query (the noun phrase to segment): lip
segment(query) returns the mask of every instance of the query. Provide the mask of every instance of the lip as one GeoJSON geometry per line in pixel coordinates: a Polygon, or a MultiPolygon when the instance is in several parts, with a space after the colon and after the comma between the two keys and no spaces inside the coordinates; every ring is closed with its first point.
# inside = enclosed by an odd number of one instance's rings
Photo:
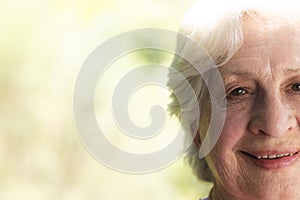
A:
{"type": "Polygon", "coordinates": [[[251,162],[257,166],[264,169],[269,170],[279,170],[287,167],[292,165],[297,161],[300,156],[300,151],[298,150],[279,151],[275,150],[264,150],[266,151],[252,152],[244,151],[240,151],[243,158],[250,161],[251,162]],[[291,154],[286,156],[278,157],[271,159],[266,159],[260,158],[258,157],[262,157],[266,155],[270,155],[270,157],[274,157],[271,155],[285,155],[287,154],[291,154]]]}

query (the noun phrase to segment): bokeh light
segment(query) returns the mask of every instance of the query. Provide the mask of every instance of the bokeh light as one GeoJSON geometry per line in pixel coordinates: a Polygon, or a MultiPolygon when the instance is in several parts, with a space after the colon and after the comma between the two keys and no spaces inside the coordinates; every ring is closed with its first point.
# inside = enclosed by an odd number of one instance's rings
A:
{"type": "MultiPolygon", "coordinates": [[[[173,200],[196,199],[206,195],[211,185],[197,181],[188,165],[181,159],[171,166],[153,174],[138,175],[124,174],[105,167],[95,160],[86,150],[81,143],[77,134],[73,118],[72,103],[73,88],[77,74],[83,62],[92,51],[104,41],[113,36],[123,32],[140,28],[162,28],[176,31],[185,12],[193,0],[182,1],[176,0],[143,0],[129,0],[125,1],[117,0],[88,1],[48,0],[41,1],[35,0],[1,0],[0,5],[0,100],[0,200],[39,199],[68,199],[72,200],[93,199],[107,199],[111,200],[124,199],[138,199],[149,200],[158,199],[173,200]]],[[[140,56],[134,59],[146,60],[151,58],[140,56]]],[[[109,93],[110,84],[102,91],[109,93]]]]}

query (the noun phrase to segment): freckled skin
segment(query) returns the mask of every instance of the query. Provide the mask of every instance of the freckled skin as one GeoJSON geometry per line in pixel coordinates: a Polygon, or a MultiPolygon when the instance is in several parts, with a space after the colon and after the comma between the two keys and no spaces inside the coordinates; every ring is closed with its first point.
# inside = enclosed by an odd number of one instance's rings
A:
{"type": "Polygon", "coordinates": [[[259,199],[270,200],[281,199],[300,200],[300,159],[290,165],[272,170],[265,169],[254,164],[241,155],[241,151],[260,152],[274,150],[284,152],[290,150],[300,150],[300,51],[300,30],[295,28],[297,26],[280,25],[270,26],[249,20],[245,24],[245,41],[241,48],[229,62],[219,68],[221,74],[224,81],[228,101],[225,125],[219,140],[213,150],[206,159],[215,177],[214,188],[211,193],[211,199],[224,200],[238,199],[245,200],[259,199]]]}

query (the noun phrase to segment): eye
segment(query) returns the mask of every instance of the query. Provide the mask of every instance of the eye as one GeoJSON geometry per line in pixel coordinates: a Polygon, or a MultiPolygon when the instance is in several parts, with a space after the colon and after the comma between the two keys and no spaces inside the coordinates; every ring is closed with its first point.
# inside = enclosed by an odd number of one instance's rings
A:
{"type": "MultiPolygon", "coordinates": [[[[229,93],[229,95],[234,96],[238,96],[246,94],[247,92],[244,88],[238,87],[240,88],[237,88],[233,90],[229,93]]],[[[299,84],[299,91],[300,89],[300,82],[299,84]]]]}
{"type": "Polygon", "coordinates": [[[296,83],[292,85],[291,89],[295,91],[300,91],[300,83],[296,83]]]}
{"type": "Polygon", "coordinates": [[[232,87],[232,88],[228,90],[226,97],[228,108],[229,108],[233,109],[243,105],[244,106],[246,106],[252,103],[255,97],[255,93],[256,89],[255,86],[248,84],[249,85],[244,85],[243,83],[242,87],[239,83],[240,86],[236,85],[236,87],[232,87]]]}

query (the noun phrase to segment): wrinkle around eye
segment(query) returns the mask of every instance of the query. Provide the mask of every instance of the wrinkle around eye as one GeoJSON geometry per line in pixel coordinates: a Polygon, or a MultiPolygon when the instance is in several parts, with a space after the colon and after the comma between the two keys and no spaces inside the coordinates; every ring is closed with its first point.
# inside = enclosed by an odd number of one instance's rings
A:
{"type": "Polygon", "coordinates": [[[236,87],[236,88],[231,90],[228,92],[226,97],[227,101],[227,108],[230,108],[230,110],[234,110],[238,109],[242,107],[247,107],[247,105],[251,105],[253,103],[251,102],[255,100],[255,92],[243,87],[236,87]]]}

